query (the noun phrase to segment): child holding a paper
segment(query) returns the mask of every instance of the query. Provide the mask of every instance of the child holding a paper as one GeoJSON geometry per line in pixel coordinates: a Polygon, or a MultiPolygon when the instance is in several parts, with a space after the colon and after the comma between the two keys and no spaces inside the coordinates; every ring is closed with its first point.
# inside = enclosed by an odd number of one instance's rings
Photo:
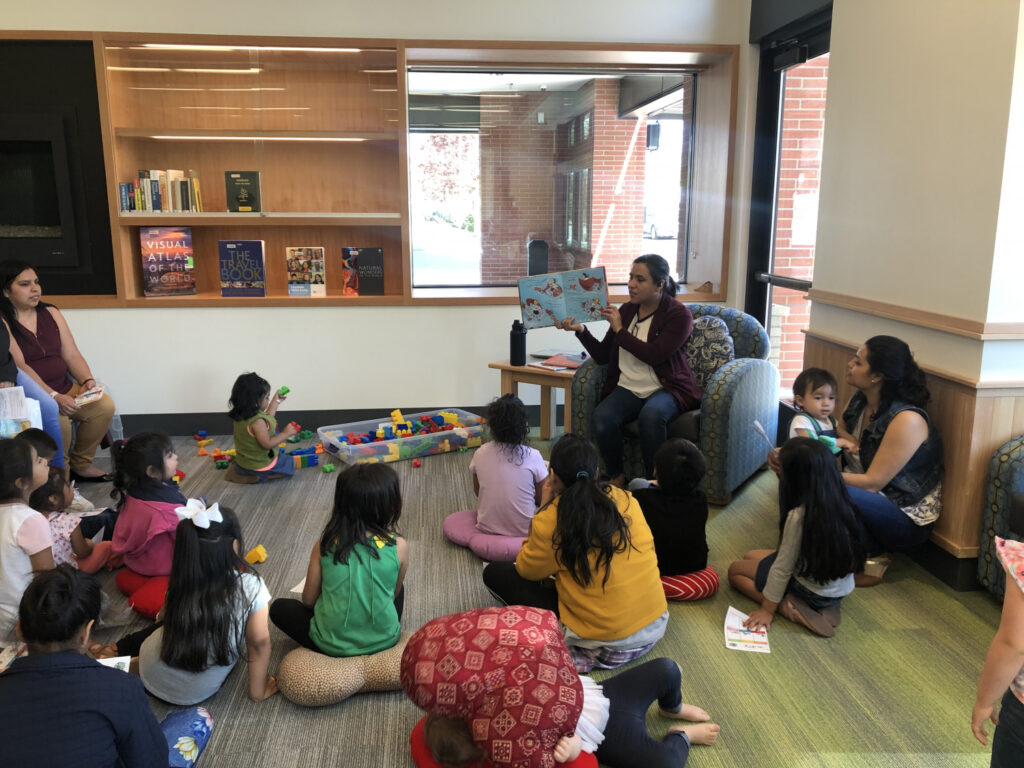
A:
{"type": "Polygon", "coordinates": [[[799,437],[788,440],[779,451],[781,467],[779,493],[781,518],[779,550],[752,550],[729,567],[729,584],[750,598],[761,603],[761,607],[751,613],[744,625],[747,629],[769,628],[776,612],[824,637],[831,637],[840,621],[839,601],[854,590],[854,574],[863,569],[865,554],[854,507],[830,450],[823,444],[811,438],[799,437]]]}

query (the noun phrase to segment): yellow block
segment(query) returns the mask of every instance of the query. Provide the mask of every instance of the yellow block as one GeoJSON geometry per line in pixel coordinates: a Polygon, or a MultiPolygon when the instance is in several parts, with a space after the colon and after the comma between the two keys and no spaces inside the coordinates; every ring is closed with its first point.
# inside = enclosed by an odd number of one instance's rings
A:
{"type": "Polygon", "coordinates": [[[405,422],[405,420],[400,410],[401,409],[394,409],[390,414],[393,423],[400,423],[405,422]]]}
{"type": "Polygon", "coordinates": [[[208,438],[197,441],[197,445],[200,447],[204,447],[211,444],[214,440],[211,438],[208,438]]]}
{"type": "Polygon", "coordinates": [[[258,545],[247,553],[244,559],[248,564],[254,564],[263,563],[267,558],[267,551],[263,545],[258,545]]]}

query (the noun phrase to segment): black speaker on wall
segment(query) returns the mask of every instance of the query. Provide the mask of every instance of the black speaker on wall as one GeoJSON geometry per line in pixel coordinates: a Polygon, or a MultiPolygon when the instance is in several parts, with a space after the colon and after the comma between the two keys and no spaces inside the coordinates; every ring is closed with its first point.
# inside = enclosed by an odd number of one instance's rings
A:
{"type": "Polygon", "coordinates": [[[46,294],[115,294],[116,290],[94,55],[91,41],[0,41],[0,82],[4,83],[4,96],[0,101],[0,259],[24,260],[37,268],[46,294]]]}

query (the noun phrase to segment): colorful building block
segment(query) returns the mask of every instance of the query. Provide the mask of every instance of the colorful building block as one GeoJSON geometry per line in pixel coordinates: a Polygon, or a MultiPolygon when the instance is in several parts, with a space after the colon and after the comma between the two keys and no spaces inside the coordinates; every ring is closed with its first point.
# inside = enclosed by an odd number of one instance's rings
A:
{"type": "Polygon", "coordinates": [[[413,460],[412,464],[413,468],[418,468],[423,465],[422,464],[421,460],[417,458],[413,460]]]}
{"type": "Polygon", "coordinates": [[[405,421],[405,420],[400,409],[396,409],[390,412],[390,417],[394,423],[400,423],[405,421]]]}
{"type": "Polygon", "coordinates": [[[204,448],[200,448],[198,452],[197,453],[198,456],[208,456],[209,452],[204,448]]]}
{"type": "Polygon", "coordinates": [[[299,434],[300,439],[306,440],[311,438],[315,436],[315,432],[311,430],[302,430],[299,434]]]}
{"type": "Polygon", "coordinates": [[[335,466],[332,462],[321,466],[321,469],[323,473],[327,474],[335,471],[335,466]]]}
{"type": "Polygon", "coordinates": [[[284,397],[288,395],[290,391],[289,387],[285,386],[281,386],[277,393],[279,397],[284,397]]]}
{"type": "Polygon", "coordinates": [[[245,556],[245,561],[250,564],[256,564],[265,562],[267,558],[267,551],[263,545],[258,545],[248,552],[245,556]]]}
{"type": "Polygon", "coordinates": [[[228,469],[230,464],[230,460],[224,459],[215,461],[215,467],[219,470],[224,469],[228,469]]]}

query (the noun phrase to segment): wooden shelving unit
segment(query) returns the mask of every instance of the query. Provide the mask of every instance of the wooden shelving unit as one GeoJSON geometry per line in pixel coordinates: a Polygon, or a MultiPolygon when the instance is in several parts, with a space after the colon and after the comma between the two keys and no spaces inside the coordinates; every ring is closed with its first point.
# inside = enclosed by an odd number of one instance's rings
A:
{"type": "Polygon", "coordinates": [[[120,298],[125,306],[251,306],[403,303],[407,298],[408,218],[404,177],[405,88],[398,48],[392,41],[237,38],[108,34],[99,41],[98,62],[104,76],[110,150],[108,172],[120,298]],[[191,226],[197,293],[190,296],[146,298],[142,291],[139,229],[154,226],[191,226]],[[122,212],[117,197],[117,183],[134,179],[140,169],[193,170],[199,177],[204,211],[200,213],[122,212]],[[217,240],[260,239],[265,242],[267,298],[221,298],[219,286],[217,240]],[[384,248],[385,296],[343,297],[341,281],[341,249],[346,246],[384,248]],[[287,246],[324,246],[327,254],[327,298],[288,297],[284,253],[287,246]],[[240,170],[261,172],[262,213],[228,213],[223,173],[240,170]]]}

